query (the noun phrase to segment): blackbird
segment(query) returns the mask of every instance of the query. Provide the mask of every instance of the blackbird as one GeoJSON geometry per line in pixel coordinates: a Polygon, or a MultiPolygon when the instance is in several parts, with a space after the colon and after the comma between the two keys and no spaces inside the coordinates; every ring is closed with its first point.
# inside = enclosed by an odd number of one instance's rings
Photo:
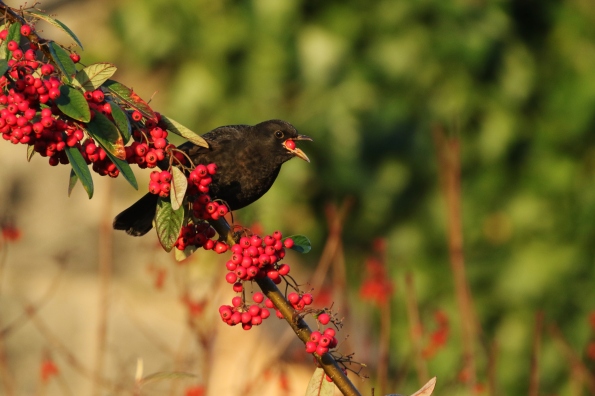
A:
{"type": "MultiPolygon", "coordinates": [[[[221,126],[201,136],[209,143],[207,148],[188,142],[177,147],[190,157],[195,165],[213,163],[217,164],[217,171],[210,186],[209,194],[211,198],[225,201],[231,210],[240,209],[254,202],[267,192],[279,174],[282,164],[294,157],[298,157],[308,162],[308,158],[304,152],[295,146],[294,140],[313,140],[308,136],[299,134],[290,123],[280,120],[268,120],[253,126],[243,125],[221,126]]],[[[149,193],[114,218],[113,227],[118,230],[125,230],[129,235],[136,236],[144,235],[151,229],[156,210],[158,195],[149,193]]]]}

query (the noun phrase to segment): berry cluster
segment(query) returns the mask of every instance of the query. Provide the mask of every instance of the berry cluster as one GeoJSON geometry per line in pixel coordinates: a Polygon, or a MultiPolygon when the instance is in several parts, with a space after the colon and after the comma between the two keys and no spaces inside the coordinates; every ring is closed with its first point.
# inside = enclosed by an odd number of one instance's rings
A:
{"type": "Polygon", "coordinates": [[[311,332],[310,341],[306,342],[305,347],[307,353],[315,353],[320,356],[326,353],[331,349],[336,347],[338,343],[335,337],[335,330],[331,328],[326,328],[322,333],[318,331],[311,332]]]}
{"type": "Polygon", "coordinates": [[[242,297],[237,296],[232,299],[232,305],[223,305],[219,308],[219,312],[223,321],[232,327],[241,323],[243,330],[248,330],[254,326],[261,325],[262,321],[270,316],[270,311],[266,308],[270,308],[273,306],[272,302],[268,299],[265,300],[264,296],[261,292],[253,293],[252,299],[255,304],[247,305],[242,297]]]}
{"type": "MultiPolygon", "coordinates": [[[[132,134],[133,142],[130,146],[126,147],[126,159],[129,164],[137,164],[141,169],[150,168],[155,168],[158,162],[164,160],[167,150],[173,148],[173,145],[169,145],[167,138],[169,133],[158,125],[155,121],[146,119],[144,125],[140,122],[143,118],[141,113],[136,110],[132,112],[131,117],[135,122],[133,124],[135,128],[132,134]]],[[[159,122],[160,120],[160,114],[156,113],[159,122]]]]}
{"type": "Polygon", "coordinates": [[[240,238],[239,243],[231,247],[232,255],[231,259],[226,263],[226,268],[230,271],[226,276],[227,282],[236,286],[234,287],[241,291],[241,286],[242,282],[252,280],[258,276],[267,276],[278,285],[281,281],[281,277],[289,273],[290,267],[286,264],[277,264],[285,255],[285,244],[290,244],[290,238],[283,241],[281,232],[275,231],[272,235],[268,235],[262,238],[257,235],[247,236],[240,238]]]}
{"type": "Polygon", "coordinates": [[[292,292],[287,295],[287,299],[296,311],[304,311],[305,307],[313,303],[313,296],[309,293],[305,293],[301,295],[296,292],[292,292]]]}
{"type": "MultiPolygon", "coordinates": [[[[8,70],[0,79],[0,133],[3,139],[15,144],[25,144],[44,157],[49,157],[49,165],[68,164],[70,161],[65,151],[66,147],[77,148],[88,165],[92,164],[92,170],[103,176],[117,177],[120,171],[106,152],[87,129],[87,123],[73,119],[60,110],[58,104],[62,95],[70,90],[78,90],[71,85],[66,86],[62,68],[55,67],[55,60],[46,56],[48,50],[41,51],[40,44],[31,40],[33,29],[30,25],[23,25],[20,30],[23,46],[14,40],[7,41],[9,33],[8,28],[0,31],[0,41],[4,41],[9,52],[8,70]]],[[[83,92],[93,120],[98,113],[104,115],[110,122],[115,123],[112,113],[113,106],[121,106],[125,111],[130,121],[132,144],[124,148],[126,162],[137,165],[141,168],[153,168],[166,157],[167,152],[173,152],[179,163],[183,164],[186,158],[167,142],[168,133],[158,113],[154,113],[154,118],[148,119],[139,111],[129,106],[130,102],[121,102],[108,91],[100,88],[83,92]]],[[[74,64],[79,63],[81,56],[71,51],[70,58],[74,64]]],[[[167,186],[157,192],[162,193],[164,197],[167,186]]]]}
{"type": "MultiPolygon", "coordinates": [[[[267,235],[263,238],[257,235],[241,237],[238,243],[231,247],[232,256],[226,263],[226,267],[229,272],[226,275],[226,281],[231,284],[234,291],[240,293],[244,291],[244,282],[253,280],[258,277],[269,277],[274,283],[279,284],[284,276],[289,274],[290,268],[288,264],[279,264],[280,260],[285,257],[285,248],[293,246],[293,242],[290,238],[282,239],[281,231],[276,231],[271,235],[267,235]]],[[[219,311],[224,322],[232,326],[241,323],[244,329],[250,329],[253,325],[257,325],[270,316],[268,309],[275,309],[274,305],[270,299],[265,300],[261,292],[253,294],[253,299],[256,304],[248,306],[243,297],[237,296],[232,299],[232,305],[222,305],[219,311]],[[259,305],[264,301],[264,307],[259,305]]],[[[312,302],[312,295],[305,295],[305,301],[296,293],[292,293],[297,296],[296,305],[303,307],[312,302]]],[[[282,318],[281,313],[276,309],[277,316],[282,318]]]]}

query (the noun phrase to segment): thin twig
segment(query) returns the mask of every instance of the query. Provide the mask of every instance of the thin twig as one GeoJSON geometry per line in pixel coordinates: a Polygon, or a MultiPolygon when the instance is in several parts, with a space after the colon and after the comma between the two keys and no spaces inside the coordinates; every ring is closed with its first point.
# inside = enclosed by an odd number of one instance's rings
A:
{"type": "Polygon", "coordinates": [[[428,375],[428,371],[426,363],[422,355],[422,345],[423,329],[420,318],[418,305],[412,272],[408,272],[405,276],[405,298],[409,325],[409,329],[413,350],[416,368],[419,384],[421,386],[427,381],[428,375]]]}
{"type": "Polygon", "coordinates": [[[457,303],[461,318],[461,333],[463,344],[463,369],[468,375],[467,383],[471,394],[475,392],[476,377],[475,356],[475,348],[477,333],[477,325],[474,313],[471,294],[466,275],[464,258],[461,201],[460,139],[456,138],[447,138],[442,127],[438,126],[433,129],[438,158],[440,178],[447,209],[448,225],[448,243],[451,269],[453,273],[457,303]]]}
{"type": "Polygon", "coordinates": [[[539,362],[541,346],[541,338],[543,322],[543,312],[536,312],[535,319],[535,327],[534,332],[532,353],[531,358],[530,379],[529,392],[529,396],[538,396],[539,392],[539,362]]]}

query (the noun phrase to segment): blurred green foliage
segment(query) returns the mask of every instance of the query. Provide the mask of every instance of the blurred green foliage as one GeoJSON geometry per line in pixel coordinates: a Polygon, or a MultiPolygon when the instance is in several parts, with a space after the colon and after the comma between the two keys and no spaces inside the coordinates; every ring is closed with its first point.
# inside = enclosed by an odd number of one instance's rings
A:
{"type": "MultiPolygon", "coordinates": [[[[463,215],[467,269],[484,340],[498,344],[497,381],[502,394],[527,394],[529,362],[535,311],[544,310],[547,321],[558,323],[576,351],[582,351],[590,335],[586,317],[595,306],[595,8],[589,0],[553,1],[456,0],[376,1],[251,0],[239,1],[129,0],[114,3],[113,26],[121,45],[118,63],[161,78],[158,109],[201,133],[224,124],[253,123],[272,118],[287,119],[316,142],[302,145],[312,160],[310,166],[296,160],[286,164],[276,185],[265,198],[239,215],[247,222],[259,219],[268,231],[275,228],[309,235],[316,247],[308,259],[315,261],[326,236],[323,205],[351,196],[357,200],[344,233],[352,291],[357,292],[365,256],[374,238],[385,235],[389,242],[391,270],[399,286],[405,271],[414,270],[424,321],[431,323],[430,311],[440,308],[449,312],[455,327],[449,347],[430,362],[430,373],[455,381],[460,362],[457,315],[446,245],[445,208],[439,185],[432,129],[437,124],[462,140],[463,215]]],[[[545,339],[541,388],[561,395],[569,390],[569,369],[560,351],[545,339]]],[[[391,370],[395,372],[410,356],[402,292],[395,299],[391,370]]],[[[486,382],[486,359],[480,360],[479,380],[486,382]]]]}

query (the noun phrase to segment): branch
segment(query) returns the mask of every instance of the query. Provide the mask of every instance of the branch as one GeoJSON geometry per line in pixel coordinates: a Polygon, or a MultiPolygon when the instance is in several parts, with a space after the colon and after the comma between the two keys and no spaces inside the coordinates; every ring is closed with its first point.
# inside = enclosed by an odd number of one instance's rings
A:
{"type": "MultiPolygon", "coordinates": [[[[284,295],[277,287],[271,279],[266,277],[262,278],[256,278],[255,281],[267,298],[269,298],[287,321],[296,335],[305,343],[309,341],[312,331],[300,315],[291,305],[286,299],[284,295]]],[[[331,354],[328,352],[321,356],[315,353],[313,355],[325,372],[333,381],[342,393],[347,396],[361,395],[352,383],[331,354]]],[[[232,245],[236,242],[231,232],[231,228],[225,219],[221,218],[216,221],[209,221],[221,238],[226,240],[232,245]]]]}

